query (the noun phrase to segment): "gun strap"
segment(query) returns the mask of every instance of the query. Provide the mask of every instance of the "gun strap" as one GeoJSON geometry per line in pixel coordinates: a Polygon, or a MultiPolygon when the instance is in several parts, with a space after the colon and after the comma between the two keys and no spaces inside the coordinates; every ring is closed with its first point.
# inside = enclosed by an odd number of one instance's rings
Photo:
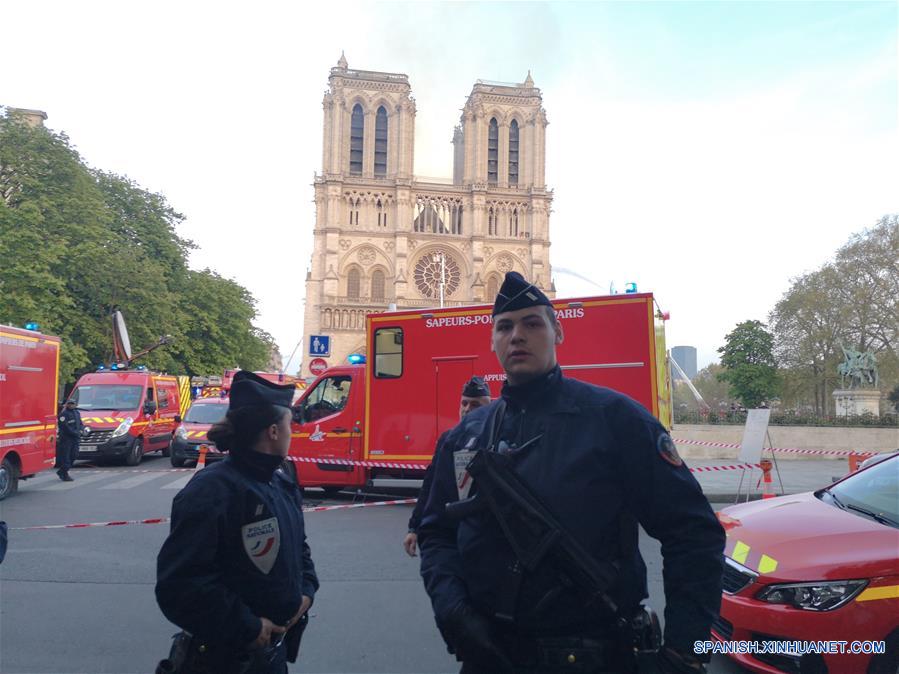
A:
{"type": "Polygon", "coordinates": [[[506,409],[506,402],[501,396],[494,404],[494,406],[484,426],[484,437],[487,442],[483,445],[489,451],[496,451],[497,446],[499,441],[506,409]]]}

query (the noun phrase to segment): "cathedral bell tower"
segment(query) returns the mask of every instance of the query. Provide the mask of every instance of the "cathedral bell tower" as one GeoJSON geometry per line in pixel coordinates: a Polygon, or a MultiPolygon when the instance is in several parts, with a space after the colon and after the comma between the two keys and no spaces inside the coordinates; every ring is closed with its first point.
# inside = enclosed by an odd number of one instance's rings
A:
{"type": "Polygon", "coordinates": [[[315,334],[331,337],[330,365],[345,363],[347,354],[365,351],[365,314],[396,309],[459,306],[493,301],[504,273],[514,269],[551,294],[548,221],[552,194],[544,185],[546,120],[541,95],[530,76],[521,85],[478,81],[473,88],[455,133],[453,178],[442,181],[416,178],[413,173],[415,104],[406,74],[350,69],[344,54],[331,70],[324,100],[322,172],[314,177],[316,216],[312,262],[306,281],[303,376],[309,376],[309,342],[315,334]]]}

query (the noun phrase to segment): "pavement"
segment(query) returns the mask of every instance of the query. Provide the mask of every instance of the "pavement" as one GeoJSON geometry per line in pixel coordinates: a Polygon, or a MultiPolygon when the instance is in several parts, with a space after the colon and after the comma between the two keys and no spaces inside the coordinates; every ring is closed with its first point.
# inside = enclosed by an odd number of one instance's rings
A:
{"type": "MultiPolygon", "coordinates": [[[[800,461],[776,460],[772,473],[773,488],[776,495],[793,494],[812,491],[825,487],[848,474],[848,463],[846,459],[813,459],[800,461]]],[[[730,503],[746,499],[747,493],[750,499],[760,498],[762,486],[759,482],[762,473],[760,469],[756,468],[752,470],[732,469],[709,471],[697,471],[693,473],[709,501],[714,502],[730,503]]],[[[691,468],[735,465],[743,463],[735,459],[694,459],[686,458],[685,463],[691,468]]]]}

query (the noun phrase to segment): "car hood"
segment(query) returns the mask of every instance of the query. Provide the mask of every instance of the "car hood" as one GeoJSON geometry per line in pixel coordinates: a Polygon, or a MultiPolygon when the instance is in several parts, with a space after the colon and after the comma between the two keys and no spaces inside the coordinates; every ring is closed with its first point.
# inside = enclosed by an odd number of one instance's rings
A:
{"type": "Polygon", "coordinates": [[[183,421],[182,426],[185,430],[188,439],[205,439],[207,436],[207,432],[212,428],[212,424],[204,423],[191,422],[183,421]]]}
{"type": "Polygon", "coordinates": [[[812,492],[732,506],[718,514],[727,533],[725,554],[770,579],[803,581],[825,579],[847,579],[899,575],[899,530],[820,501],[812,492]]]}

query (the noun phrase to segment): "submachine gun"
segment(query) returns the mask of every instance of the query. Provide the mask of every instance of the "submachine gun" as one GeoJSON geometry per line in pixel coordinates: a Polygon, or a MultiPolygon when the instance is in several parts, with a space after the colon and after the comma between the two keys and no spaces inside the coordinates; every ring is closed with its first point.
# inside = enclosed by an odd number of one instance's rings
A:
{"type": "Polygon", "coordinates": [[[656,656],[661,640],[658,618],[652,610],[644,607],[634,616],[623,616],[608,591],[618,574],[618,566],[610,561],[598,561],[564,528],[513,470],[510,457],[499,452],[482,450],[476,452],[466,469],[476,484],[476,495],[464,500],[447,504],[446,515],[455,522],[480,512],[489,511],[497,521],[506,539],[524,570],[533,571],[546,560],[557,571],[561,587],[574,590],[584,599],[585,606],[604,621],[613,620],[619,634],[630,642],[635,656],[634,671],[649,674],[657,671],[656,656]]]}

